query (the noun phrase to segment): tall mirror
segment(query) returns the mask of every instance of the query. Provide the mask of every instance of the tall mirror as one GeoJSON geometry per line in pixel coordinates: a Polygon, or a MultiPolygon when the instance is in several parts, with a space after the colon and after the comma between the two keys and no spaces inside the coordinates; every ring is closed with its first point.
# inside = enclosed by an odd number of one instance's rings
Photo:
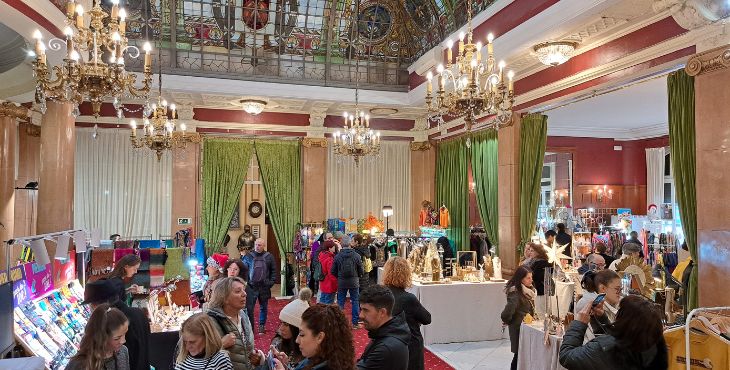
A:
{"type": "Polygon", "coordinates": [[[573,228],[572,222],[573,188],[573,153],[569,151],[561,151],[548,149],[544,156],[544,163],[542,169],[540,199],[537,216],[538,220],[538,227],[545,229],[553,229],[557,223],[565,223],[568,228],[573,228]]]}

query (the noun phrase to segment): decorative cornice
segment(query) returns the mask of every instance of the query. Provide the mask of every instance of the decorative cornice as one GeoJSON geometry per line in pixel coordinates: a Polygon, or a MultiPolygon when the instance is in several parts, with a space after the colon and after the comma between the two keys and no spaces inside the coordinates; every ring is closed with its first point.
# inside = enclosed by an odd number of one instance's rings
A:
{"type": "Polygon", "coordinates": [[[180,120],[189,121],[194,119],[194,109],[193,105],[187,104],[180,104],[177,108],[177,118],[180,120]]]}
{"type": "Polygon", "coordinates": [[[327,148],[328,146],[328,142],[326,138],[316,138],[306,137],[302,139],[302,144],[304,147],[311,148],[327,148]]]}
{"type": "Polygon", "coordinates": [[[410,150],[413,151],[425,151],[431,149],[432,147],[431,143],[428,141],[425,141],[421,142],[414,142],[410,143],[410,150]]]}
{"type": "Polygon", "coordinates": [[[691,57],[686,65],[685,69],[688,75],[695,76],[723,69],[730,67],[730,48],[726,45],[701,53],[697,54],[691,57]]]}
{"type": "Polygon", "coordinates": [[[0,117],[11,117],[16,119],[20,119],[27,120],[29,111],[28,108],[16,104],[11,102],[0,102],[0,117]]]}
{"type": "Polygon", "coordinates": [[[669,11],[677,23],[683,28],[690,30],[702,27],[721,20],[727,17],[730,6],[726,0],[654,0],[653,7],[656,12],[669,11]]]}

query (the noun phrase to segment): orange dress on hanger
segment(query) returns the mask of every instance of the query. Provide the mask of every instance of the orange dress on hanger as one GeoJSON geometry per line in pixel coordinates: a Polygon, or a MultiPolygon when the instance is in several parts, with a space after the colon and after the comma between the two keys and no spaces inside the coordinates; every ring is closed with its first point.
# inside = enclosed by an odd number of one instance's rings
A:
{"type": "Polygon", "coordinates": [[[419,214],[419,226],[426,226],[430,224],[428,221],[430,220],[429,215],[429,213],[427,209],[422,209],[419,214]]]}
{"type": "Polygon", "coordinates": [[[448,209],[444,206],[442,206],[439,211],[439,225],[443,228],[448,228],[450,220],[449,213],[448,209]]]}

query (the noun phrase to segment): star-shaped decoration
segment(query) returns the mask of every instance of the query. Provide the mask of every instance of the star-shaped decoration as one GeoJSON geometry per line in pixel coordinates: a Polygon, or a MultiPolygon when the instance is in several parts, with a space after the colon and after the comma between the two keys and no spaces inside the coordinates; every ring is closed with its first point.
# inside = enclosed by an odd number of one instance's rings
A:
{"type": "Polygon", "coordinates": [[[563,245],[559,245],[555,242],[552,247],[543,246],[548,256],[548,262],[551,264],[559,264],[561,259],[570,259],[572,258],[564,254],[565,251],[568,246],[568,244],[563,245]]]}

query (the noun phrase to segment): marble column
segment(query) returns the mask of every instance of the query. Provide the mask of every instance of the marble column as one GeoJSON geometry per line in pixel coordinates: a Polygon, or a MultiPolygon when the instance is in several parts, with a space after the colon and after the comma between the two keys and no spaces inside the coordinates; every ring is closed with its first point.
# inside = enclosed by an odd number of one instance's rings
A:
{"type": "MultiPolygon", "coordinates": [[[[41,160],[38,199],[37,233],[41,234],[71,229],[73,225],[75,152],[75,119],[71,113],[73,108],[72,103],[49,101],[47,105],[47,110],[42,119],[41,142],[41,160]]],[[[47,243],[51,258],[55,252],[55,243],[47,243]]]]}
{"type": "Polygon", "coordinates": [[[688,61],[686,69],[688,74],[695,76],[696,184],[697,238],[698,260],[694,267],[698,269],[698,295],[700,307],[730,306],[730,294],[723,293],[730,268],[730,255],[728,247],[730,243],[730,194],[727,190],[730,185],[730,152],[728,148],[730,140],[730,128],[728,124],[730,117],[730,107],[727,103],[730,93],[727,88],[727,82],[730,77],[730,64],[725,57],[730,52],[730,48],[726,45],[694,56],[688,61]]]}
{"type": "MultiPolygon", "coordinates": [[[[16,236],[14,230],[15,206],[15,191],[17,139],[18,133],[17,119],[27,117],[27,108],[3,101],[0,105],[0,242],[4,242],[16,236]]],[[[6,263],[6,257],[5,248],[0,248],[0,269],[5,269],[6,263]]]]}
{"type": "Polygon", "coordinates": [[[500,255],[504,274],[512,274],[519,260],[517,255],[516,248],[520,240],[520,228],[519,195],[520,188],[519,173],[521,119],[515,115],[513,119],[514,125],[498,130],[498,207],[499,223],[498,234],[500,255]]]}
{"type": "Polygon", "coordinates": [[[411,154],[411,226],[410,230],[418,230],[419,215],[422,207],[421,205],[424,200],[435,202],[435,180],[436,152],[435,147],[426,140],[421,142],[414,142],[410,144],[411,154]]]}
{"type": "Polygon", "coordinates": [[[324,222],[326,219],[326,181],[327,159],[327,138],[303,138],[302,146],[302,222],[324,222]]]}

